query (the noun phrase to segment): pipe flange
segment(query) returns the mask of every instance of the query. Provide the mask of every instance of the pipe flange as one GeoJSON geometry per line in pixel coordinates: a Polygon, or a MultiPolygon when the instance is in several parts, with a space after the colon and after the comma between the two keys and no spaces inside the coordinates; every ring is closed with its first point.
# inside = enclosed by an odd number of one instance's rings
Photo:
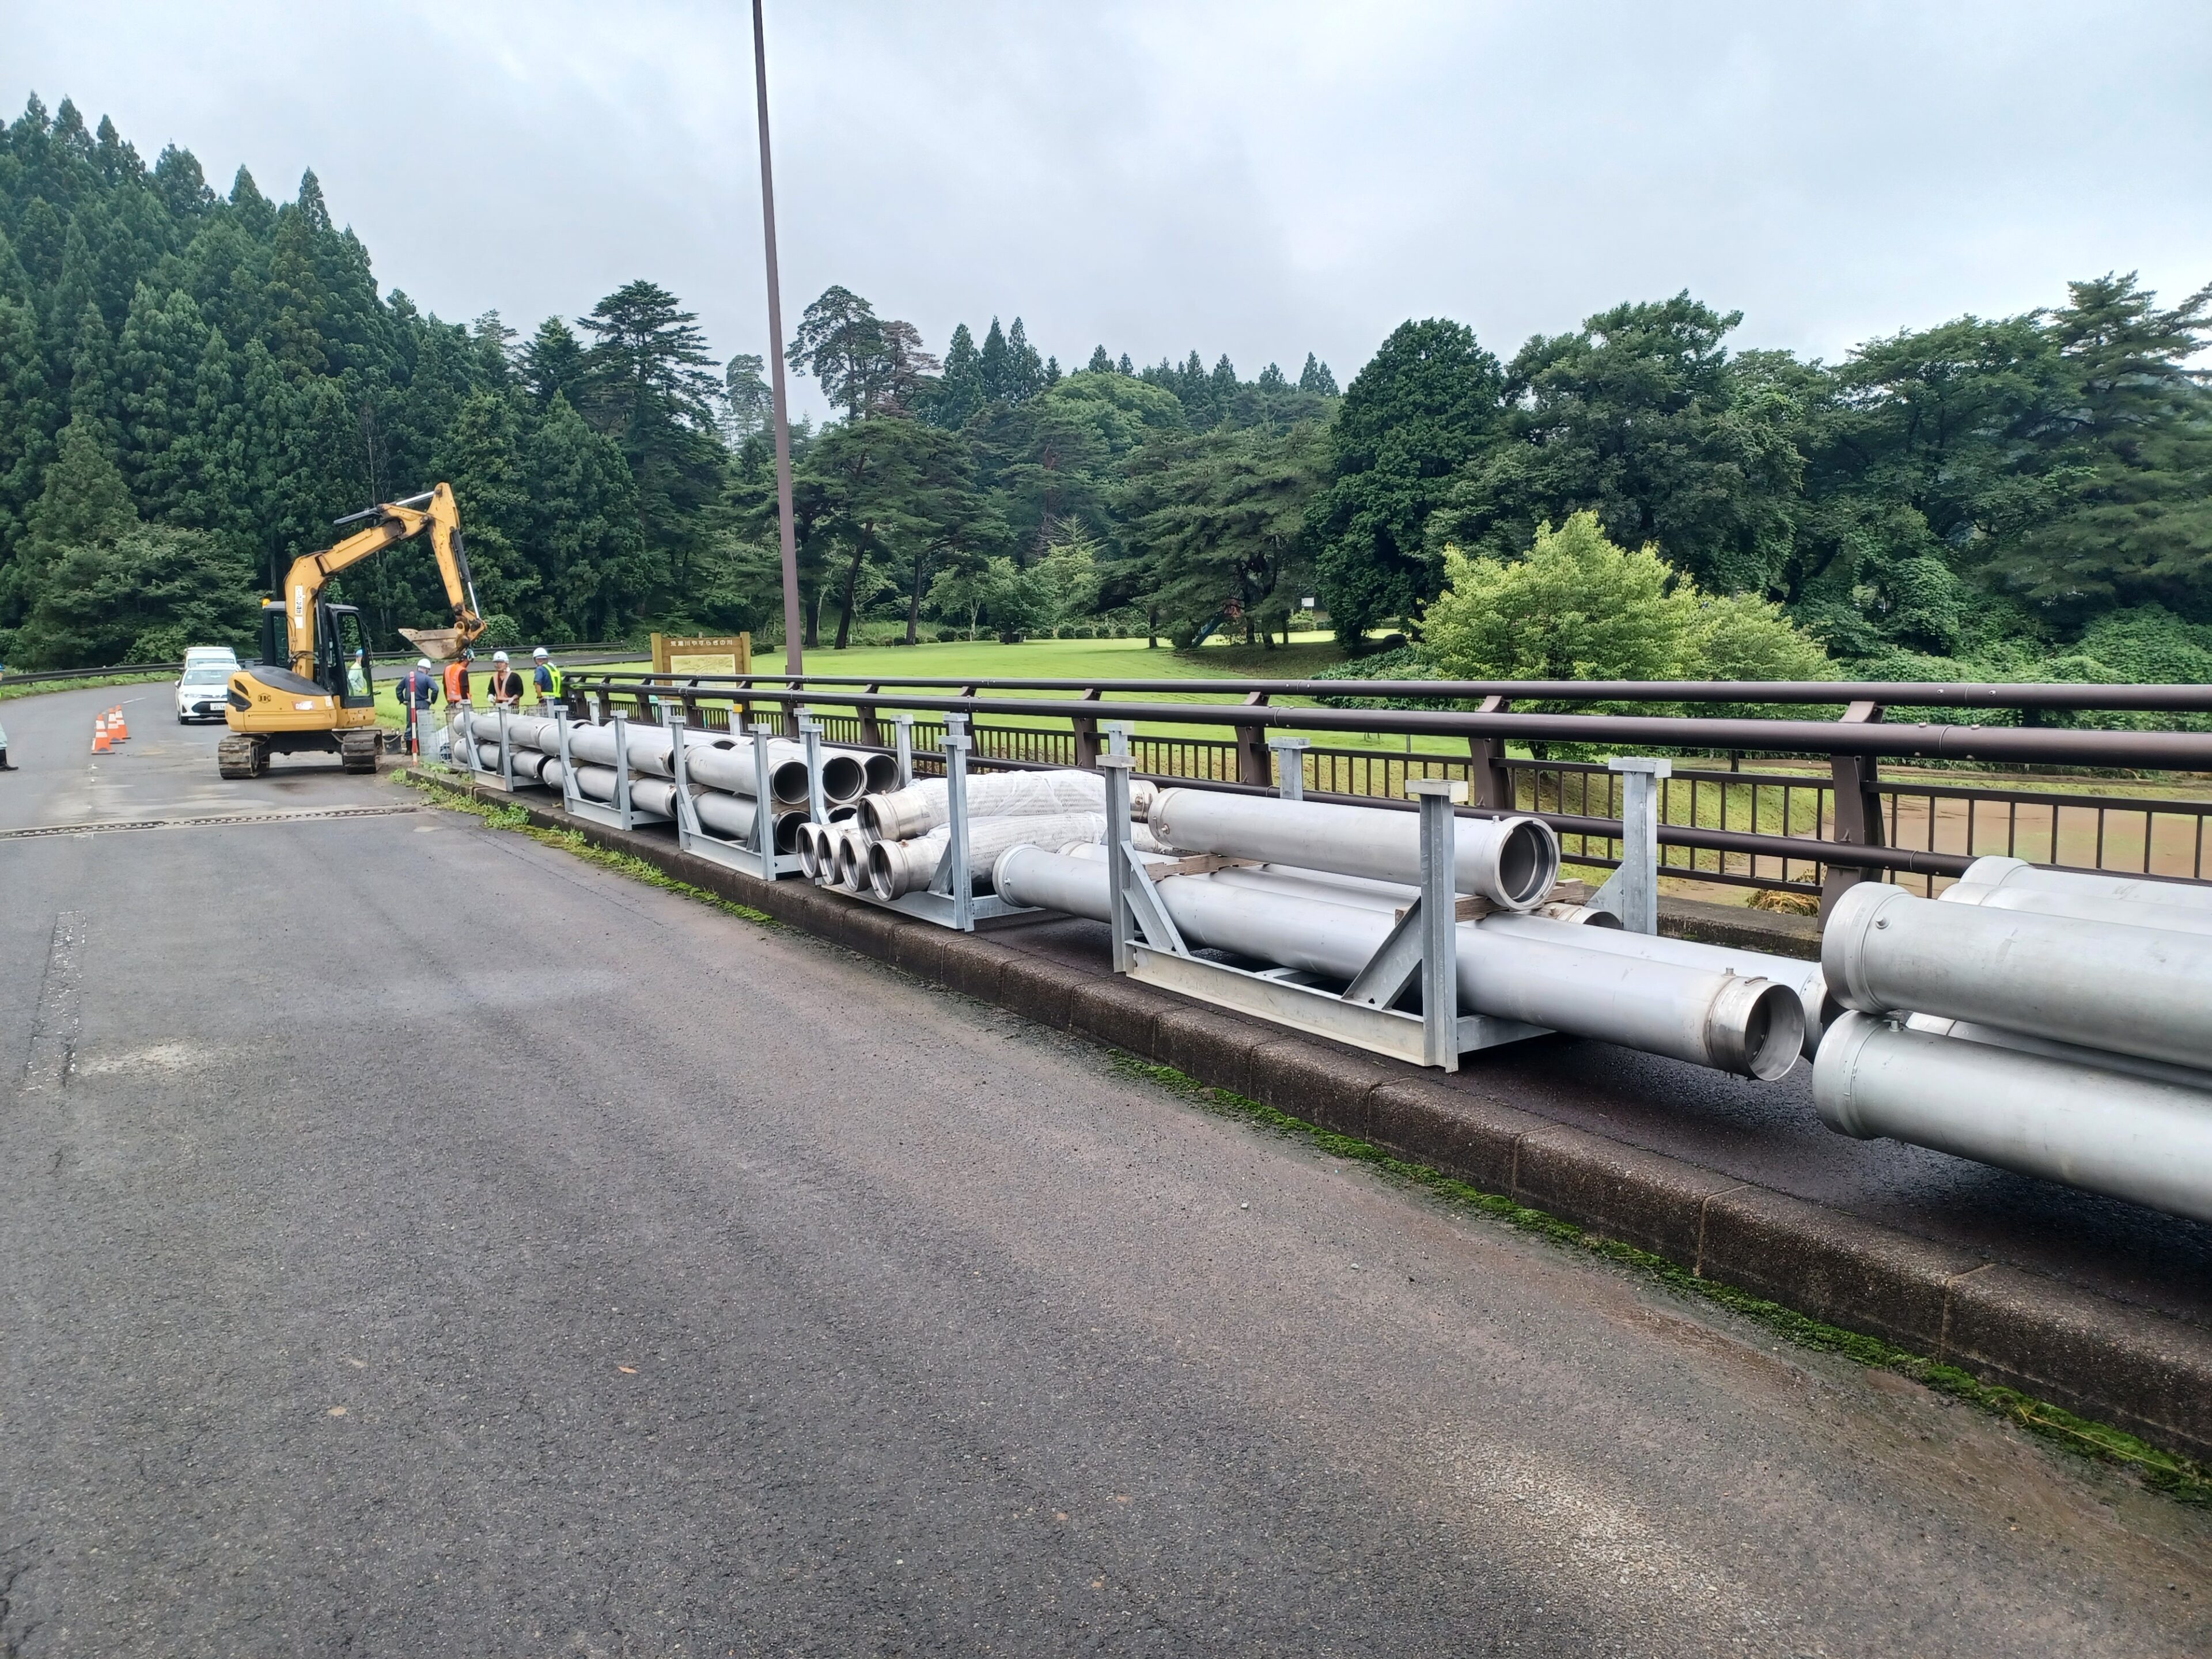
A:
{"type": "Polygon", "coordinates": [[[1867,969],[1867,941],[1880,923],[1880,913],[1894,903],[1911,901],[1912,896],[1896,886],[1863,880],[1846,890],[1835,903],[1823,928],[1821,963],[1829,989],[1845,1007],[1864,1013],[1877,1014],[1891,1012],[1885,1000],[1876,993],[1867,969]]]}

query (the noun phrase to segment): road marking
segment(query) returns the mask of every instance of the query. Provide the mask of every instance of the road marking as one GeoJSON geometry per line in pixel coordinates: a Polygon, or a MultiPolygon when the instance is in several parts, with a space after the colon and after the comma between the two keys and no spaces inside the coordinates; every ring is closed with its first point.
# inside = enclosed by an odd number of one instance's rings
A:
{"type": "Polygon", "coordinates": [[[415,814],[426,809],[411,805],[338,808],[254,814],[152,819],[93,821],[77,823],[0,830],[0,841],[58,836],[87,835],[98,832],[155,830],[166,828],[211,827],[415,814]]]}
{"type": "Polygon", "coordinates": [[[66,1087],[79,1030],[79,949],[84,928],[82,914],[65,911],[58,914],[52,933],[21,1085],[25,1097],[66,1087]]]}

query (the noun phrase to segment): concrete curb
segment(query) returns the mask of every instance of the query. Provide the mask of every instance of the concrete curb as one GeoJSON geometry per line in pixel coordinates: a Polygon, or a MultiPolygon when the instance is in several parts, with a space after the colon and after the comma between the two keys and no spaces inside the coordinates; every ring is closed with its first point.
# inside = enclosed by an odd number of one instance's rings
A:
{"type": "Polygon", "coordinates": [[[667,875],[1047,1026],[1110,1045],[1629,1244],[1826,1323],[1867,1334],[2126,1430],[2166,1449],[2212,1462],[2212,1332],[1668,1157],[1617,1143],[1437,1082],[1410,1068],[1360,1056],[1154,990],[930,925],[793,880],[764,884],[653,839],[589,824],[529,800],[416,772],[436,787],[524,808],[539,826],[577,831],[592,843],[639,858],[667,875]]]}

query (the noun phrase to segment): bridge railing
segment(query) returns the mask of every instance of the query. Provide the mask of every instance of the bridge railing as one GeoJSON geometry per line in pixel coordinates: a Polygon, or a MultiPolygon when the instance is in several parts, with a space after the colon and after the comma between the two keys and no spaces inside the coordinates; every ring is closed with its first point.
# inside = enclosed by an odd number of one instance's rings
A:
{"type": "Polygon", "coordinates": [[[829,741],[883,749],[890,719],[906,714],[925,769],[951,713],[967,719],[978,765],[1092,766],[1107,723],[1123,722],[1140,772],[1161,781],[1271,791],[1284,753],[1297,753],[1308,796],[1410,808],[1406,785],[1425,776],[1463,781],[1470,813],[1531,812],[1553,824],[1569,863],[1608,869],[1620,858],[1620,779],[1585,753],[1660,753],[1680,757],[1662,788],[1662,858],[1669,875],[1828,901],[1859,878],[1905,881],[1929,892],[1992,852],[2066,867],[2206,882],[2206,823],[2212,800],[2212,732],[2073,729],[2014,723],[2058,710],[2192,716],[2212,712],[2212,687],[1885,683],[1597,683],[1199,680],[961,680],[633,675],[571,678],[574,708],[657,719],[670,706],[706,730],[767,718],[793,731],[801,710],[820,721],[829,741]],[[1666,703],[1794,712],[1774,716],[1512,711],[1514,703],[1666,703]],[[1468,708],[1347,708],[1277,703],[1273,698],[1387,697],[1467,701],[1468,708]],[[1898,707],[1983,713],[1992,723],[1887,719],[1898,707]],[[1840,704],[1838,719],[1806,720],[1793,711],[1840,704]],[[1272,746],[1284,734],[1306,738],[1303,751],[1272,746]]]}

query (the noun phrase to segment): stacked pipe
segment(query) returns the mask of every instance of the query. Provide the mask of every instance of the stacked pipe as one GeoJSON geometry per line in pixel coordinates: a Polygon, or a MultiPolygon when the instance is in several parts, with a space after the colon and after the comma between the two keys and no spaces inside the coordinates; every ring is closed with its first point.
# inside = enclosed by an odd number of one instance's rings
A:
{"type": "MultiPolygon", "coordinates": [[[[1786,1073],[1804,1048],[1802,963],[1781,980],[1753,971],[1754,954],[1674,941],[1634,939],[1599,925],[1532,914],[1549,899],[1559,866],[1557,837],[1540,819],[1455,818],[1454,888],[1488,904],[1492,913],[1457,925],[1458,991],[1462,1010],[1604,1040],[1767,1080],[1786,1073]]],[[[1188,862],[1146,854],[1162,906],[1188,945],[1304,973],[1332,986],[1347,985],[1373,957],[1419,889],[1419,821],[1409,812],[1169,788],[1149,801],[1147,827],[1158,840],[1183,851],[1252,860],[1239,866],[1173,874],[1188,862]]],[[[1055,850],[1019,845],[1000,855],[993,875],[997,891],[1011,902],[1109,920],[1109,867],[1104,848],[1080,845],[1055,850]]]]}
{"type": "Polygon", "coordinates": [[[1833,908],[1823,938],[1823,963],[1831,992],[1845,1008],[1821,1043],[1814,1070],[1815,1104],[1829,1127],[1861,1138],[1887,1136],[2212,1222],[2212,890],[2042,869],[2010,859],[1980,859],[1936,901],[1871,882],[1850,888],[1833,908]]]}
{"type": "MultiPolygon", "coordinates": [[[[758,770],[751,738],[683,728],[686,775],[702,827],[723,838],[749,842],[758,812],[758,770]]],[[[630,799],[640,808],[665,817],[675,817],[674,735],[669,728],[638,721],[628,726],[622,745],[633,775],[630,799]]],[[[773,832],[777,852],[793,852],[810,806],[805,746],[793,740],[767,739],[773,832]]],[[[831,745],[820,750],[824,802],[833,816],[850,816],[854,802],[896,784],[896,763],[886,754],[831,745]]],[[[510,762],[516,781],[560,790],[562,720],[511,713],[505,720],[510,762]]],[[[568,751],[579,793],[603,804],[617,799],[617,744],[613,726],[567,722],[568,751]]],[[[495,772],[500,765],[500,717],[495,713],[453,709],[450,717],[456,750],[474,754],[481,769],[495,772]]]]}
{"type": "MultiPolygon", "coordinates": [[[[950,839],[948,784],[939,778],[863,799],[849,810],[832,809],[825,823],[800,825],[795,840],[803,872],[817,882],[889,901],[928,887],[942,863],[950,839]]],[[[969,878],[973,891],[989,891],[990,866],[999,852],[1021,841],[1042,839],[1054,845],[1074,839],[1097,840],[1103,832],[1103,813],[1064,811],[1073,802],[1103,806],[1103,785],[1096,775],[1075,771],[978,775],[967,780],[969,878]]]]}
{"type": "MultiPolygon", "coordinates": [[[[945,779],[927,779],[902,788],[860,798],[849,816],[832,811],[830,823],[799,826],[795,842],[803,870],[811,879],[887,901],[930,887],[950,845],[950,786],[945,779]]],[[[969,881],[975,892],[989,891],[996,859],[1008,848],[1024,844],[1056,846],[1075,842],[1097,842],[1104,836],[1104,779],[1096,771],[1059,769],[973,775],[964,780],[969,881]]],[[[1152,799],[1153,786],[1141,781],[1133,787],[1139,815],[1152,799]]],[[[1144,845],[1157,846],[1147,834],[1144,845]]]]}

